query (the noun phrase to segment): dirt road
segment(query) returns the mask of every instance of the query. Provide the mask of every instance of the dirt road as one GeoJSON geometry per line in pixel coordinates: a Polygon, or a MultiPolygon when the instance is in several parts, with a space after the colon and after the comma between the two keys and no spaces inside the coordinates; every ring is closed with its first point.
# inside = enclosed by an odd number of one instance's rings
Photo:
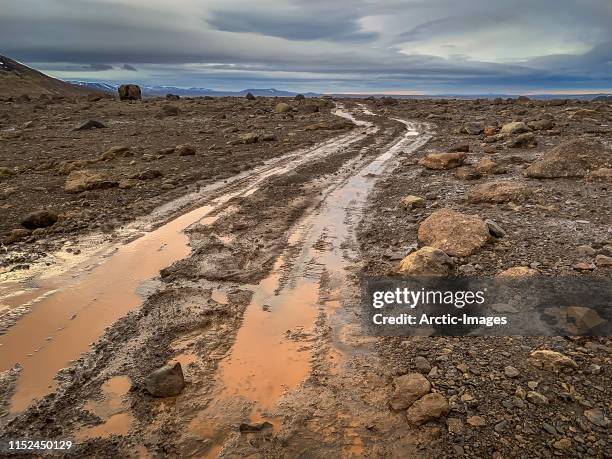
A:
{"type": "MultiPolygon", "coordinates": [[[[520,368],[519,386],[529,380],[531,391],[552,391],[556,383],[581,388],[586,374],[593,389],[582,391],[583,408],[601,406],[609,395],[609,342],[547,339],[383,339],[367,336],[360,328],[359,274],[385,274],[416,246],[414,236],[400,226],[416,223],[422,215],[400,215],[398,190],[448,201],[451,179],[439,183],[416,164],[429,142],[449,144],[452,139],[445,118],[427,117],[422,112],[438,106],[432,101],[419,111],[409,104],[397,106],[343,100],[332,113],[357,125],[299,150],[279,152],[257,166],[178,197],[120,229],[117,238],[95,246],[85,240],[47,276],[29,279],[28,289],[14,279],[3,285],[5,301],[12,310],[28,303],[0,337],[5,416],[0,419],[3,438],[72,438],[77,445],[68,453],[80,456],[162,457],[427,457],[513,454],[530,435],[541,438],[542,457],[560,452],[603,457],[606,438],[604,427],[578,424],[586,433],[575,433],[560,419],[548,422],[551,438],[542,438],[541,424],[554,410],[569,418],[579,401],[574,392],[572,406],[561,406],[549,394],[546,404],[523,402],[510,379],[497,378],[496,358],[485,364],[480,359],[489,352],[504,353],[504,362],[520,368]],[[406,420],[406,411],[388,408],[398,377],[410,370],[427,374],[436,392],[450,400],[450,417],[418,427],[406,420]],[[561,376],[538,373],[521,362],[536,347],[553,347],[577,359],[581,373],[561,376]],[[162,365],[180,361],[187,384],[178,397],[154,398],[145,387],[145,377],[162,365]],[[515,417],[522,417],[526,422],[512,434],[515,417]],[[519,401],[505,408],[499,404],[513,396],[519,401]],[[485,419],[482,425],[472,420],[477,412],[485,419]]],[[[603,234],[607,216],[592,231],[592,235],[603,234]]],[[[604,200],[610,197],[606,190],[598,190],[604,200]]]]}

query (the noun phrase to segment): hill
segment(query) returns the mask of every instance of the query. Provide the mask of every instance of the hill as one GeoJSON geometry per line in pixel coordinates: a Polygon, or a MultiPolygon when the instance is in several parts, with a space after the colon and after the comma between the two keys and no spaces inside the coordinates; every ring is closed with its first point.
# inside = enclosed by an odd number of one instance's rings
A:
{"type": "Polygon", "coordinates": [[[26,95],[33,97],[37,97],[43,94],[67,96],[82,96],[99,92],[93,89],[81,87],[53,78],[29,67],[19,63],[7,57],[0,55],[0,98],[16,97],[26,95]]]}

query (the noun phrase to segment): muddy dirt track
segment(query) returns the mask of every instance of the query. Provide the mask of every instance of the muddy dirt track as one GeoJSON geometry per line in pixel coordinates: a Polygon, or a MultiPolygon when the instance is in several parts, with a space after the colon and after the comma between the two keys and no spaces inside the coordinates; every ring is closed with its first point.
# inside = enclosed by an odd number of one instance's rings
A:
{"type": "MultiPolygon", "coordinates": [[[[80,109],[87,116],[105,112],[107,128],[57,135],[48,152],[60,155],[24,168],[17,159],[31,144],[54,137],[39,127],[59,118],[39,116],[36,123],[26,124],[33,108],[21,107],[18,129],[5,118],[2,147],[5,172],[2,182],[5,244],[2,298],[0,437],[6,438],[72,439],[76,445],[65,455],[82,457],[609,457],[610,379],[610,340],[603,338],[374,338],[361,331],[359,276],[396,274],[400,260],[424,245],[418,226],[443,207],[488,220],[486,242],[462,255],[462,240],[448,246],[443,264],[449,275],[493,276],[511,268],[548,275],[610,276],[611,247],[609,174],[612,113],[609,104],[564,102],[339,100],[291,101],[288,111],[267,98],[252,102],[218,99],[174,102],[180,112],[168,116],[165,101],[133,105],[104,100],[80,109]],[[598,157],[583,155],[579,165],[555,161],[573,173],[545,179],[524,176],[554,146],[576,139],[598,143],[598,157]],[[179,361],[187,384],[176,397],[153,397],[146,378],[155,369],[179,361]],[[428,391],[444,401],[441,409],[407,407],[402,377],[427,379],[428,391]],[[14,231],[26,213],[52,207],[59,221],[44,230],[14,231]],[[98,179],[85,179],[84,190],[66,192],[70,174],[85,169],[98,179]],[[564,357],[563,365],[537,366],[537,349],[564,357]],[[119,143],[108,128],[139,140],[99,158],[119,143]],[[485,186],[499,181],[519,185],[513,189],[485,186]],[[422,199],[415,205],[401,202],[409,194],[422,199]],[[431,152],[449,152],[454,155],[424,159],[431,152]],[[184,144],[193,146],[196,154],[181,154],[184,144]],[[124,110],[132,121],[119,129],[124,110]]],[[[44,110],[69,110],[61,104],[44,110]]]]}

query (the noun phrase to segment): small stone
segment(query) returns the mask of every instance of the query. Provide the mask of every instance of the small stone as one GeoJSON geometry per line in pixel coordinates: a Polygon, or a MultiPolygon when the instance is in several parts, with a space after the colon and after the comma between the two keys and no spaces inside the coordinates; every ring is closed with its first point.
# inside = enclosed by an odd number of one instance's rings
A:
{"type": "Polygon", "coordinates": [[[182,391],[185,386],[184,376],[182,370],[181,364],[177,362],[173,365],[167,365],[162,367],[148,375],[145,379],[145,387],[150,394],[157,397],[169,397],[178,395],[182,391]]]}
{"type": "Polygon", "coordinates": [[[548,404],[548,398],[542,394],[539,393],[534,391],[531,391],[527,393],[527,400],[532,403],[538,405],[543,405],[548,404]]]}
{"type": "Polygon", "coordinates": [[[196,148],[191,145],[187,144],[180,144],[182,145],[177,145],[174,150],[174,152],[178,154],[180,156],[192,156],[196,154],[196,148]]]}
{"type": "Polygon", "coordinates": [[[286,103],[282,102],[281,102],[277,104],[274,109],[275,112],[280,114],[285,113],[291,110],[292,109],[290,105],[286,103]]]}
{"type": "Polygon", "coordinates": [[[557,430],[551,425],[547,423],[543,423],[542,426],[543,430],[552,435],[557,435],[557,430]]]}
{"type": "Polygon", "coordinates": [[[446,421],[448,432],[453,435],[462,435],[464,432],[464,426],[462,420],[458,418],[448,418],[446,421]]]}
{"type": "Polygon", "coordinates": [[[476,416],[471,416],[467,418],[467,422],[470,426],[475,427],[483,427],[487,425],[487,423],[484,418],[480,416],[474,415],[476,416]]]}
{"type": "Polygon", "coordinates": [[[108,127],[101,122],[96,120],[88,120],[79,126],[72,130],[75,131],[80,131],[98,129],[104,128],[108,127]]]}
{"type": "Polygon", "coordinates": [[[496,204],[509,202],[520,203],[527,201],[535,194],[533,189],[518,182],[502,181],[495,181],[481,184],[472,187],[468,194],[468,200],[472,203],[494,203],[496,204]]]}
{"type": "Polygon", "coordinates": [[[558,450],[566,450],[570,448],[571,448],[572,444],[571,440],[565,437],[559,440],[558,440],[553,443],[553,447],[558,450]]]}
{"type": "Polygon", "coordinates": [[[463,129],[467,134],[473,135],[477,135],[483,132],[484,128],[484,127],[483,123],[479,122],[468,122],[464,124],[463,129]]]}
{"type": "Polygon", "coordinates": [[[576,254],[582,257],[594,256],[596,254],[596,250],[591,247],[592,246],[586,245],[583,245],[576,247],[576,254]]]}
{"type": "Polygon", "coordinates": [[[595,261],[596,266],[601,267],[612,267],[612,257],[606,256],[601,254],[596,256],[595,261]]]}
{"type": "Polygon", "coordinates": [[[411,406],[416,401],[424,395],[430,392],[431,386],[430,382],[424,376],[419,373],[411,373],[409,374],[400,376],[394,379],[394,384],[395,388],[390,401],[390,406],[395,410],[403,410],[411,406]]]}
{"type": "Polygon", "coordinates": [[[595,269],[596,267],[595,265],[591,263],[580,262],[575,264],[572,268],[577,271],[591,271],[595,269]]]}
{"type": "Polygon", "coordinates": [[[416,425],[420,425],[439,418],[448,414],[450,410],[448,402],[445,397],[438,393],[431,393],[424,396],[412,404],[407,411],[407,419],[409,423],[416,425]]]}
{"type": "Polygon", "coordinates": [[[427,374],[431,371],[431,367],[432,368],[430,363],[425,357],[421,356],[417,356],[413,359],[413,363],[418,372],[423,374],[427,374]]]}
{"type": "Polygon", "coordinates": [[[405,209],[409,210],[417,208],[422,208],[426,207],[426,203],[424,199],[420,197],[412,195],[408,195],[401,200],[401,206],[405,209]]]}
{"type": "Polygon", "coordinates": [[[463,166],[456,168],[454,173],[455,177],[461,180],[476,180],[482,177],[483,174],[479,171],[469,166],[463,166]]]}
{"type": "Polygon", "coordinates": [[[484,221],[488,228],[491,235],[497,238],[501,238],[506,236],[507,233],[494,221],[489,219],[488,219],[484,221]]]}
{"type": "Polygon", "coordinates": [[[39,228],[46,228],[51,226],[55,224],[58,220],[58,216],[56,213],[46,210],[40,210],[28,214],[22,219],[21,224],[23,227],[29,230],[33,230],[39,228]]]}
{"type": "Polygon", "coordinates": [[[432,153],[419,160],[419,164],[429,169],[438,170],[443,170],[455,168],[461,166],[465,159],[466,153],[456,152],[454,153],[432,153]]]}
{"type": "Polygon", "coordinates": [[[544,349],[545,350],[539,350],[533,351],[530,355],[530,362],[535,366],[547,370],[571,369],[575,369],[579,366],[572,359],[558,352],[544,349]]]}
{"type": "Polygon", "coordinates": [[[503,125],[500,132],[503,134],[518,134],[530,131],[529,130],[529,127],[523,122],[511,122],[503,125]]]}
{"type": "Polygon", "coordinates": [[[504,369],[504,373],[507,377],[511,378],[515,378],[519,376],[521,374],[520,373],[515,367],[511,366],[506,366],[504,369]]]}
{"type": "Polygon", "coordinates": [[[412,276],[447,276],[452,273],[453,265],[452,259],[442,250],[426,246],[408,255],[401,261],[397,273],[412,276]]]}
{"type": "Polygon", "coordinates": [[[538,271],[529,267],[521,266],[516,266],[505,270],[497,274],[496,277],[501,279],[508,278],[514,278],[529,277],[538,275],[538,271]]]}
{"type": "Polygon", "coordinates": [[[585,410],[582,414],[593,424],[600,427],[606,427],[610,424],[610,420],[606,417],[603,411],[599,408],[593,408],[595,409],[585,410]]]}

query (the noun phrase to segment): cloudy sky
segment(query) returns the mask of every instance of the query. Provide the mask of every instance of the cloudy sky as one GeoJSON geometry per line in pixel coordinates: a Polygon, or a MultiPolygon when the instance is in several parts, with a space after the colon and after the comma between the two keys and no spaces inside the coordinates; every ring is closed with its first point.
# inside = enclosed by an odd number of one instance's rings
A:
{"type": "Polygon", "coordinates": [[[0,53],[60,78],[90,81],[127,82],[234,90],[253,87],[322,92],[454,93],[612,92],[612,0],[201,0],[0,0],[0,53]]]}

